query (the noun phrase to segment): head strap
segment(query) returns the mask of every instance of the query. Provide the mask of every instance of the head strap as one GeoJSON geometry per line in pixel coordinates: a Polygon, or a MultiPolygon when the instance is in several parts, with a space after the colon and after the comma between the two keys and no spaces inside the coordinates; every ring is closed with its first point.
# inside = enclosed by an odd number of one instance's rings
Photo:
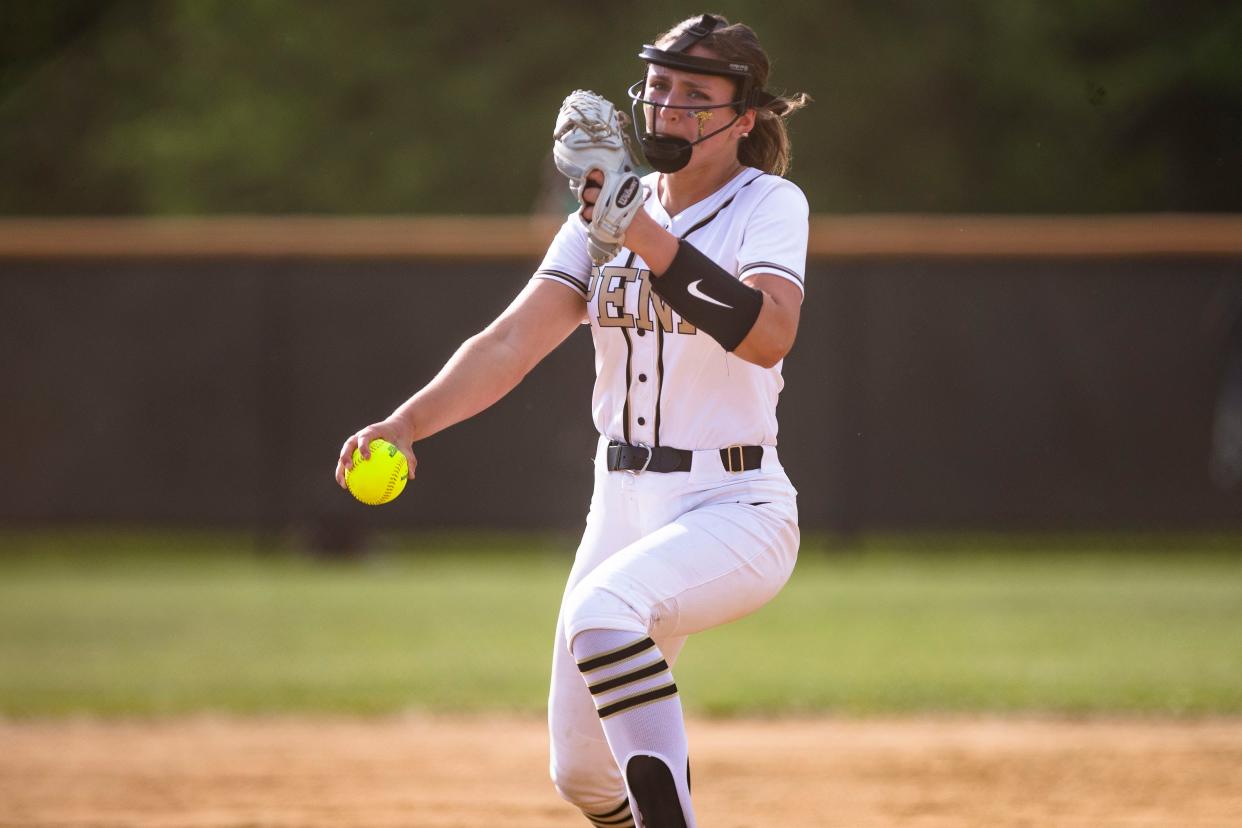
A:
{"type": "Polygon", "coordinates": [[[699,20],[685,31],[667,50],[673,52],[685,52],[694,45],[713,32],[725,25],[724,20],[711,14],[704,14],[699,20]]]}
{"type": "Polygon", "coordinates": [[[749,81],[753,79],[753,71],[750,64],[733,62],[688,55],[670,50],[663,50],[651,45],[645,45],[639,54],[640,58],[648,63],[693,73],[731,77],[749,81]]]}
{"type": "Polygon", "coordinates": [[[649,44],[644,46],[638,56],[646,62],[690,72],[725,76],[753,80],[753,68],[748,64],[687,55],[687,51],[706,37],[727,24],[723,19],[706,13],[668,47],[663,49],[649,44]]]}
{"type": "Polygon", "coordinates": [[[740,81],[738,110],[743,113],[747,107],[763,105],[770,96],[754,87],[754,70],[751,64],[689,55],[685,52],[717,30],[727,25],[725,20],[714,15],[705,14],[665,50],[649,44],[643,46],[638,56],[648,63],[693,73],[729,77],[740,81]]]}

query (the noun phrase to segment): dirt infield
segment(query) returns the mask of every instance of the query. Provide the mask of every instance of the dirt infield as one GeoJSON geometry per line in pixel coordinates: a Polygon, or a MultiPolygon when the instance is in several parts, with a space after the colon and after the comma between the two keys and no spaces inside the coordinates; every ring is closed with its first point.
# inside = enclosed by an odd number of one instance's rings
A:
{"type": "MultiPolygon", "coordinates": [[[[138,722],[56,721],[0,722],[0,826],[419,826],[423,828],[552,828],[588,825],[557,797],[546,778],[543,722],[528,718],[437,718],[410,716],[383,719],[195,718],[138,722]]],[[[1196,721],[930,718],[926,719],[691,722],[692,757],[699,823],[706,828],[752,828],[818,826],[1221,826],[1242,824],[1242,719],[1196,721]]]]}

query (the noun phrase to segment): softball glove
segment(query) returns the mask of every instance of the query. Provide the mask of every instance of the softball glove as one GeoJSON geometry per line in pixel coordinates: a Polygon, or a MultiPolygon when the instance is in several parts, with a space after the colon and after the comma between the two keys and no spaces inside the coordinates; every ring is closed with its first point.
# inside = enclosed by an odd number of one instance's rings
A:
{"type": "Polygon", "coordinates": [[[587,224],[589,251],[594,265],[601,265],[615,257],[623,245],[626,231],[645,200],[640,177],[635,172],[635,156],[628,138],[629,118],[606,99],[590,91],[576,90],[566,98],[559,112],[554,132],[554,160],[559,171],[569,179],[570,188],[581,203],[587,176],[596,169],[602,173],[604,180],[590,220],[587,224]]]}

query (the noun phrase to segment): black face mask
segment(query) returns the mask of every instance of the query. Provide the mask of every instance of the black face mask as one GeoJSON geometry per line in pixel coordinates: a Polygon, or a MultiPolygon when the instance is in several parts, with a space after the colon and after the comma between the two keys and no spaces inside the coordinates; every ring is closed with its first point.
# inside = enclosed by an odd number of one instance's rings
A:
{"type": "Polygon", "coordinates": [[[641,80],[629,87],[628,94],[632,101],[631,108],[632,121],[636,137],[650,166],[657,171],[666,174],[677,172],[685,167],[691,159],[694,146],[726,130],[739,120],[745,112],[748,101],[738,100],[727,103],[707,106],[697,105],[667,105],[643,99],[642,88],[647,81],[641,80]],[[648,131],[650,124],[640,133],[636,107],[641,104],[661,109],[688,110],[698,112],[726,107],[735,109],[736,113],[732,120],[720,128],[691,142],[683,138],[659,135],[648,131]]]}

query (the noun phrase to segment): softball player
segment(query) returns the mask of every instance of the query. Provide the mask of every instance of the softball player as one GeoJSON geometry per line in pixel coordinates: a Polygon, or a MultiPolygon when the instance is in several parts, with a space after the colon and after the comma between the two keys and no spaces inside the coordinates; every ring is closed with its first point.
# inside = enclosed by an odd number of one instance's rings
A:
{"type": "Polygon", "coordinates": [[[564,223],[534,276],[510,307],[485,330],[468,340],[435,378],[386,419],[348,438],[336,466],[339,484],[354,449],[380,436],[404,448],[413,478],[416,466],[411,444],[482,410],[504,395],[580,323],[590,323],[596,354],[592,414],[600,435],[595,458],[595,484],[585,531],[566,586],[554,642],[549,711],[552,780],[558,792],[600,828],[688,828],[694,825],[686,733],[672,667],[688,635],[738,619],[770,601],[793,572],[799,540],[795,492],[778,459],[776,410],[783,359],[794,342],[803,292],[809,207],[800,189],[782,178],[790,150],[782,118],[806,102],[765,92],[769,61],[749,27],[708,15],[684,21],[640,53],[648,72],[629,92],[646,128],[637,136],[656,171],[642,179],[651,194],[624,231],[624,245],[611,260],[592,267],[591,227],[604,176],[593,174],[578,191],[584,206],[564,223]]]}

